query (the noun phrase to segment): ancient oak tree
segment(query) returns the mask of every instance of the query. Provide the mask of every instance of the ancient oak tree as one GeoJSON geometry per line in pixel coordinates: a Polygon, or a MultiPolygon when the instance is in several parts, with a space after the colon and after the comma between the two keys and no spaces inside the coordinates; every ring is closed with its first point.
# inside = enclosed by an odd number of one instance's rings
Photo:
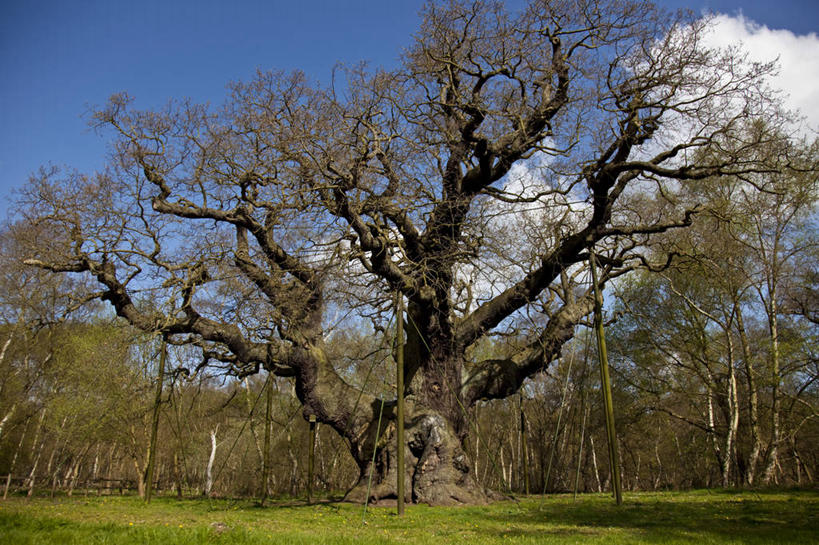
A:
{"type": "Polygon", "coordinates": [[[41,269],[85,277],[98,287],[75,295],[82,300],[102,299],[137,329],[162,333],[170,344],[200,347],[204,365],[221,365],[238,376],[265,370],[292,379],[305,412],[344,436],[363,476],[347,498],[363,500],[369,467],[375,459],[374,497],[395,495],[393,402],[388,399],[378,435],[380,401],[349,382],[326,348],[330,331],[366,320],[385,328],[397,293],[406,299],[406,500],[434,504],[482,502],[487,495],[472,476],[463,446],[469,409],[478,401],[513,395],[527,378],[554,360],[578,323],[593,308],[584,273],[591,246],[599,254],[603,282],[649,262],[640,253],[650,235],[689,224],[697,209],[681,205],[674,193],[688,180],[765,170],[749,151],[768,145],[777,132],[744,130],[755,118],[779,116],[764,83],[771,66],[746,63],[738,51],[710,51],[701,44],[708,22],[661,12],[648,3],[616,0],[535,0],[521,13],[508,13],[500,3],[455,1],[426,6],[422,25],[396,70],[375,70],[362,67],[338,71],[331,85],[312,84],[303,74],[260,73],[249,83],[236,84],[219,109],[180,101],[157,111],[137,111],[121,94],[94,115],[98,126],[113,134],[112,159],[105,170],[89,176],[53,173],[33,179],[22,215],[31,236],[26,262],[41,269]],[[514,332],[518,348],[507,358],[474,359],[472,347],[489,334],[514,332]]]}

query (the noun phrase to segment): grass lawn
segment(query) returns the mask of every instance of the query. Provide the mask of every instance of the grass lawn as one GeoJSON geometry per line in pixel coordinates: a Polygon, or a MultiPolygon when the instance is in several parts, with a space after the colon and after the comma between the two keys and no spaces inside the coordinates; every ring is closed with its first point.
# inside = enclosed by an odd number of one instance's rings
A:
{"type": "Polygon", "coordinates": [[[624,505],[618,508],[607,495],[564,496],[529,497],[482,507],[431,508],[426,506],[409,506],[403,519],[394,515],[394,508],[370,507],[363,524],[361,506],[327,503],[310,506],[281,503],[259,508],[252,501],[156,498],[147,507],[137,497],[62,497],[55,500],[13,498],[0,503],[0,544],[268,544],[438,544],[449,543],[485,544],[644,543],[750,544],[819,543],[819,492],[767,492],[695,491],[689,492],[626,494],[624,505]]]}

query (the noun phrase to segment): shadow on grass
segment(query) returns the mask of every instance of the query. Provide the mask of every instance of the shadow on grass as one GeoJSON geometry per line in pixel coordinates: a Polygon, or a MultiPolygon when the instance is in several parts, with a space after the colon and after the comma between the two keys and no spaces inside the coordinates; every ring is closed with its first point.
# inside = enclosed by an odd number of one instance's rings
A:
{"type": "Polygon", "coordinates": [[[569,496],[563,496],[525,499],[505,515],[489,511],[484,517],[500,523],[513,524],[515,528],[509,531],[487,531],[493,535],[521,536],[600,535],[612,529],[621,529],[650,542],[685,541],[761,543],[819,543],[819,492],[741,493],[729,491],[688,493],[680,496],[642,494],[625,500],[622,506],[618,506],[609,498],[604,496],[580,497],[576,502],[569,496]],[[544,525],[561,524],[557,529],[544,525]]]}

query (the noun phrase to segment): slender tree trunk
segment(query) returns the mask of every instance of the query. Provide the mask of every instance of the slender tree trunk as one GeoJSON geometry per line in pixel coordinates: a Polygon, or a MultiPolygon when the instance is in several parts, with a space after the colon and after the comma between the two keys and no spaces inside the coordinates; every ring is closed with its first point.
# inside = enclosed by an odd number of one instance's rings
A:
{"type": "Polygon", "coordinates": [[[179,460],[178,449],[174,449],[173,458],[173,465],[174,479],[176,491],[177,498],[182,498],[182,481],[180,473],[179,460]]]}
{"type": "Polygon", "coordinates": [[[326,490],[330,489],[329,485],[331,478],[327,470],[324,448],[324,443],[321,438],[322,432],[321,428],[317,423],[317,429],[315,447],[316,455],[319,465],[318,469],[319,473],[318,479],[323,485],[326,490]]]}
{"type": "Polygon", "coordinates": [[[728,408],[730,420],[725,440],[722,473],[723,488],[731,486],[731,465],[736,455],[736,440],[739,424],[739,414],[737,385],[734,358],[734,348],[730,325],[726,330],[726,339],[728,354],[728,390],[727,394],[728,408]]]}
{"type": "Polygon", "coordinates": [[[142,444],[138,443],[136,429],[132,423],[130,429],[130,438],[132,450],[131,453],[132,460],[135,471],[135,478],[139,497],[145,499],[145,482],[147,463],[150,450],[150,443],[146,444],[142,444]],[[140,451],[143,446],[145,447],[145,465],[140,463],[139,454],[140,451]]]}
{"type": "Polygon", "coordinates": [[[250,387],[248,378],[246,376],[243,382],[244,382],[246,393],[246,401],[248,413],[250,420],[250,428],[254,444],[258,458],[258,464],[264,466],[264,453],[261,445],[253,416],[254,408],[252,401],[252,393],[250,387]]]}
{"type": "Polygon", "coordinates": [[[578,492],[581,469],[583,458],[583,446],[585,439],[585,431],[588,411],[585,405],[586,398],[585,397],[585,391],[583,381],[581,381],[582,394],[581,401],[581,408],[582,420],[580,428],[580,437],[578,445],[578,453],[575,474],[573,493],[574,498],[576,498],[578,492]]]}
{"type": "Polygon", "coordinates": [[[598,493],[603,490],[598,467],[596,455],[596,450],[594,445],[593,436],[591,433],[589,436],[590,450],[592,458],[594,475],[596,480],[598,493]]]}
{"type": "Polygon", "coordinates": [[[770,377],[772,388],[771,413],[771,435],[766,457],[767,461],[764,478],[766,485],[777,482],[776,471],[779,463],[778,452],[780,437],[780,404],[779,393],[781,380],[780,375],[780,356],[778,322],[777,290],[775,284],[770,287],[769,324],[771,340],[771,368],[770,377]]]}
{"type": "Polygon", "coordinates": [[[203,496],[208,497],[212,494],[213,480],[213,466],[215,461],[217,446],[217,442],[218,424],[215,429],[210,432],[211,444],[211,448],[205,475],[205,484],[203,490],[203,496]]]}
{"type": "Polygon", "coordinates": [[[569,383],[571,376],[572,365],[574,358],[573,352],[569,359],[567,374],[564,383],[560,404],[558,410],[558,416],[550,449],[549,456],[549,460],[543,486],[544,494],[550,485],[553,464],[555,453],[560,437],[563,411],[566,404],[569,383]]]}
{"type": "Polygon", "coordinates": [[[756,471],[761,451],[761,437],[759,427],[758,393],[750,346],[739,300],[734,298],[734,305],[740,342],[744,363],[748,393],[748,423],[751,436],[751,449],[746,462],[746,481],[748,485],[755,485],[756,471]]]}
{"type": "Polygon", "coordinates": [[[508,483],[505,463],[504,462],[504,450],[503,445],[501,445],[500,452],[500,463],[503,483],[501,485],[508,489],[508,483]]]}
{"type": "MultiPolygon", "coordinates": [[[[97,443],[95,451],[94,463],[93,463],[91,475],[91,483],[96,485],[98,480],[99,462],[99,455],[101,446],[100,443],[97,443]]],[[[97,488],[97,495],[99,495],[100,490],[98,485],[97,488]]],[[[86,496],[88,491],[86,486],[86,496]]]]}
{"type": "Polygon", "coordinates": [[[61,451],[63,434],[68,417],[66,415],[62,421],[55,440],[55,443],[48,460],[45,473],[47,475],[52,474],[52,479],[51,497],[53,498],[56,490],[59,468],[59,462],[52,473],[52,468],[54,465],[54,461],[57,456],[57,453],[61,451]]]}
{"type": "Polygon", "coordinates": [[[517,416],[513,409],[510,413],[512,420],[507,428],[508,432],[509,456],[509,490],[515,490],[520,489],[519,478],[520,472],[513,471],[519,464],[519,458],[518,458],[520,447],[518,443],[519,437],[515,425],[517,416]]]}
{"type": "Polygon", "coordinates": [[[580,391],[580,413],[581,417],[580,434],[578,445],[578,452],[573,492],[574,499],[577,496],[583,458],[583,447],[585,439],[586,428],[586,424],[590,408],[587,405],[587,390],[586,383],[588,368],[588,362],[590,342],[590,337],[586,336],[584,353],[583,358],[583,367],[581,375],[579,387],[580,391]]]}
{"type": "Polygon", "coordinates": [[[271,415],[272,411],[274,379],[271,373],[267,377],[266,392],[265,420],[264,429],[264,450],[262,460],[263,464],[262,469],[262,490],[260,503],[263,506],[268,497],[270,486],[269,480],[270,476],[270,458],[272,427],[272,420],[271,415]]]}
{"type": "Polygon", "coordinates": [[[707,419],[706,424],[708,431],[708,439],[717,464],[717,468],[722,468],[723,458],[720,444],[717,435],[713,402],[714,394],[713,387],[714,381],[711,372],[706,369],[708,380],[706,387],[707,395],[707,419]]]}
{"type": "Polygon", "coordinates": [[[17,405],[16,403],[13,403],[9,410],[5,415],[0,422],[0,439],[2,438],[3,432],[6,425],[10,420],[15,412],[17,405]]]}
{"type": "Polygon", "coordinates": [[[812,483],[813,477],[808,466],[805,462],[797,449],[795,437],[791,436],[791,447],[794,458],[794,464],[796,468],[797,475],[796,480],[798,486],[802,486],[803,482],[812,483]],[[804,471],[804,480],[802,475],[804,471]]]}
{"type": "Polygon", "coordinates": [[[678,464],[674,464],[674,483],[677,488],[682,488],[683,483],[686,475],[689,475],[689,472],[685,466],[682,467],[683,473],[683,477],[678,479],[677,474],[677,467],[683,463],[684,459],[678,435],[672,428],[672,433],[674,440],[674,444],[677,452],[677,456],[678,464]]]}
{"type": "Polygon", "coordinates": [[[45,442],[44,438],[38,449],[37,445],[39,437],[41,431],[46,410],[43,408],[35,433],[34,440],[32,444],[32,451],[36,450],[36,454],[34,456],[34,461],[27,481],[28,485],[27,497],[31,497],[33,494],[35,485],[37,468],[45,442]]]}
{"type": "Polygon", "coordinates": [[[24,442],[29,423],[30,417],[26,419],[18,444],[15,449],[9,469],[9,472],[7,476],[3,496],[3,500],[7,499],[12,477],[19,454],[22,449],[24,442]]]}
{"type": "Polygon", "coordinates": [[[292,435],[288,427],[287,434],[287,452],[291,467],[289,483],[289,494],[292,496],[296,496],[298,492],[298,473],[299,475],[298,459],[295,455],[292,446],[292,435]]]}
{"type": "Polygon", "coordinates": [[[654,483],[653,489],[658,490],[663,480],[663,476],[664,470],[662,462],[659,451],[659,433],[658,438],[655,442],[654,449],[655,459],[657,463],[657,474],[654,483]]]}
{"type": "MultiPolygon", "coordinates": [[[[15,401],[10,408],[0,421],[0,439],[2,439],[4,427],[13,415],[18,404],[15,401]]],[[[0,350],[0,365],[5,359],[7,350],[12,340],[12,334],[7,339],[0,350]]],[[[3,386],[5,385],[5,381],[0,384],[0,398],[3,398],[3,386]]]]}
{"type": "MultiPolygon", "coordinates": [[[[108,456],[108,463],[106,469],[106,486],[111,487],[113,483],[114,459],[114,453],[117,445],[112,443],[108,456]]],[[[109,490],[109,494],[113,491],[109,490]]]]}
{"type": "Polygon", "coordinates": [[[153,408],[152,423],[148,457],[146,466],[145,481],[145,502],[150,503],[153,487],[154,473],[154,469],[156,462],[156,447],[159,423],[161,401],[167,355],[167,348],[164,339],[161,339],[161,343],[159,359],[159,367],[157,371],[157,381],[153,408]]]}
{"type": "Polygon", "coordinates": [[[67,494],[69,497],[73,495],[73,492],[79,479],[82,463],[84,461],[85,457],[90,449],[90,445],[86,445],[81,451],[79,455],[76,458],[73,464],[70,464],[70,468],[67,477],[68,490],[67,494]]]}
{"type": "Polygon", "coordinates": [[[526,427],[526,418],[523,406],[523,394],[520,392],[519,397],[520,434],[521,456],[521,470],[524,486],[525,495],[530,495],[530,482],[528,456],[527,432],[526,427]]]}
{"type": "Polygon", "coordinates": [[[141,498],[145,498],[145,492],[144,469],[140,464],[135,456],[132,461],[134,466],[138,496],[141,498]]]}

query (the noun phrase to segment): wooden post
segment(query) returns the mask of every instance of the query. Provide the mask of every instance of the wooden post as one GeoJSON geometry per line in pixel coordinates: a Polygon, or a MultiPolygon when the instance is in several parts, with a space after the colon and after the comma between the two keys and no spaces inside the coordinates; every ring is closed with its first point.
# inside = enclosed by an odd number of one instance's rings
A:
{"type": "Polygon", "coordinates": [[[520,431],[521,437],[521,444],[522,468],[525,494],[530,495],[530,483],[528,457],[528,450],[525,413],[523,409],[523,394],[521,391],[519,395],[520,431]]]}
{"type": "Polygon", "coordinates": [[[404,357],[403,304],[403,295],[399,293],[397,300],[397,305],[396,313],[397,319],[396,348],[397,371],[396,376],[397,404],[396,412],[397,426],[396,446],[397,454],[397,516],[403,516],[405,508],[404,503],[405,466],[404,453],[404,357]]]}
{"type": "Polygon", "coordinates": [[[312,489],[314,477],[314,458],[317,429],[316,416],[314,415],[309,415],[309,427],[310,435],[308,453],[308,471],[307,494],[308,505],[312,503],[312,489]]]}
{"type": "Polygon", "coordinates": [[[594,294],[594,322],[596,333],[601,374],[601,383],[604,399],[607,435],[609,449],[613,490],[614,496],[618,505],[622,504],[622,496],[619,466],[619,457],[617,447],[612,395],[602,314],[602,296],[598,283],[598,278],[594,253],[590,251],[590,262],[594,294]]]}
{"type": "Polygon", "coordinates": [[[152,491],[154,468],[156,461],[156,448],[162,391],[167,355],[167,348],[163,337],[161,343],[159,363],[159,368],[157,374],[157,384],[153,410],[152,425],[149,450],[149,454],[145,477],[146,482],[145,495],[145,502],[150,503],[152,491]]]}

